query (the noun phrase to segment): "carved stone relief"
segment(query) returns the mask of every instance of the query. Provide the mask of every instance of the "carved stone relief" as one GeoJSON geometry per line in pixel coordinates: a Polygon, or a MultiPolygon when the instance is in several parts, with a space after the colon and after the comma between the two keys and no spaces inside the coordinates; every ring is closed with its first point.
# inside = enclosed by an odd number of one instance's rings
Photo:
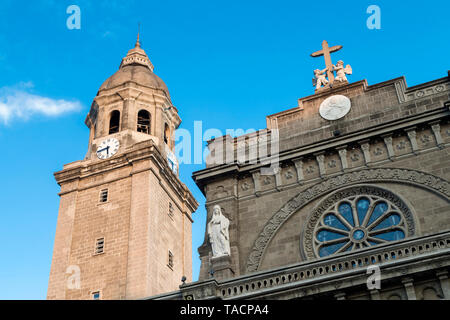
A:
{"type": "Polygon", "coordinates": [[[357,171],[340,175],[320,182],[295,196],[290,200],[272,216],[263,228],[255,242],[247,260],[247,272],[257,271],[264,253],[265,249],[276,232],[285,221],[293,214],[310,202],[319,197],[341,187],[359,183],[382,182],[391,182],[411,184],[419,187],[428,189],[447,198],[450,198],[450,184],[445,180],[435,176],[415,170],[403,169],[392,169],[378,168],[376,169],[364,169],[357,171]]]}

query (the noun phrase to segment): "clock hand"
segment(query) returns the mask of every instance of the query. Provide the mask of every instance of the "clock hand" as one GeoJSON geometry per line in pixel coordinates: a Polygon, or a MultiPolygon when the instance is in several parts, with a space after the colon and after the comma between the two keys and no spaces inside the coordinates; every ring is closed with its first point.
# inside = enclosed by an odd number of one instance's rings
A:
{"type": "Polygon", "coordinates": [[[107,149],[106,146],[105,148],[98,150],[97,149],[97,153],[101,153],[103,151],[107,149]]]}

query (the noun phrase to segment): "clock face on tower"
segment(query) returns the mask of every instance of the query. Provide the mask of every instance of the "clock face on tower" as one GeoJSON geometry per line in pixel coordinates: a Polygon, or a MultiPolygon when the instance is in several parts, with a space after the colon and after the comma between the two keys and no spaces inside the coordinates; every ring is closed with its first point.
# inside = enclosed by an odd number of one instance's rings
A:
{"type": "Polygon", "coordinates": [[[341,118],[345,116],[350,110],[351,104],[350,99],[345,96],[341,95],[334,95],[329,97],[322,102],[319,109],[319,112],[322,117],[327,120],[336,120],[341,118]]]}
{"type": "Polygon", "coordinates": [[[119,141],[115,138],[109,138],[104,140],[103,140],[97,149],[97,157],[100,159],[106,159],[111,157],[115,154],[116,154],[120,146],[120,145],[119,141]]]}

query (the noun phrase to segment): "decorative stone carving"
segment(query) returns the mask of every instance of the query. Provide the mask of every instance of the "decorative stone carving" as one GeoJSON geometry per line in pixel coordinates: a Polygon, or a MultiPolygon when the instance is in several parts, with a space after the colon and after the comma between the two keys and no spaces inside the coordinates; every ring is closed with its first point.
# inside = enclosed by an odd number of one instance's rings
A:
{"type": "Polygon", "coordinates": [[[379,156],[383,154],[383,149],[379,147],[376,147],[373,153],[374,155],[379,156]]]}
{"type": "Polygon", "coordinates": [[[249,183],[246,181],[244,181],[241,186],[241,188],[244,192],[245,191],[249,190],[251,186],[250,183],[249,183]]]}
{"type": "Polygon", "coordinates": [[[230,251],[229,232],[228,230],[229,226],[229,221],[222,213],[222,211],[219,205],[214,205],[212,216],[209,223],[208,222],[207,230],[209,241],[211,244],[213,257],[218,257],[226,255],[230,255],[230,251]]]}
{"type": "Polygon", "coordinates": [[[321,117],[327,120],[336,120],[341,118],[345,116],[349,112],[351,107],[351,103],[350,99],[345,96],[341,95],[333,95],[333,96],[326,98],[320,105],[319,109],[319,113],[321,117]]]}
{"type": "Polygon", "coordinates": [[[265,176],[263,180],[263,184],[266,185],[267,185],[271,184],[272,180],[270,176],[265,176]]]}
{"type": "Polygon", "coordinates": [[[214,194],[214,198],[216,199],[223,198],[229,196],[229,192],[223,186],[219,185],[221,186],[217,186],[216,190],[214,194]]]}
{"type": "Polygon", "coordinates": [[[344,69],[344,62],[341,60],[340,60],[335,64],[337,65],[333,65],[332,71],[336,71],[336,75],[335,80],[338,81],[343,82],[347,82],[346,74],[352,74],[352,69],[350,65],[346,65],[344,69]]]}
{"type": "Polygon", "coordinates": [[[427,134],[425,133],[421,135],[420,140],[423,144],[427,145],[431,140],[431,137],[427,134]]]}
{"type": "Polygon", "coordinates": [[[435,176],[415,170],[403,169],[392,169],[378,168],[376,169],[364,169],[340,175],[320,182],[295,196],[290,200],[270,218],[255,241],[247,261],[247,272],[257,271],[265,249],[272,238],[280,227],[291,215],[315,199],[321,196],[344,186],[359,183],[384,182],[392,182],[410,184],[426,189],[444,196],[450,198],[450,183],[445,180],[435,176]]]}
{"type": "Polygon", "coordinates": [[[403,141],[399,141],[396,146],[397,149],[400,150],[404,150],[406,147],[406,141],[402,140],[403,141]]]}
{"type": "Polygon", "coordinates": [[[306,170],[306,173],[310,174],[314,173],[315,169],[314,170],[314,166],[310,165],[306,168],[305,172],[306,170]]]}
{"type": "Polygon", "coordinates": [[[316,69],[314,71],[314,77],[312,81],[313,82],[313,86],[315,86],[316,90],[319,90],[322,86],[326,86],[329,82],[326,78],[326,74],[325,73],[328,69],[329,68],[322,69],[324,70],[316,69]]]}
{"type": "Polygon", "coordinates": [[[360,157],[359,153],[355,152],[353,152],[350,157],[350,159],[354,162],[358,161],[360,158],[360,157]]]}
{"type": "Polygon", "coordinates": [[[285,174],[285,178],[288,180],[292,179],[294,176],[293,172],[291,170],[287,170],[285,174]]]}
{"type": "Polygon", "coordinates": [[[331,168],[335,168],[337,164],[336,160],[333,159],[328,162],[328,167],[331,168]]]}

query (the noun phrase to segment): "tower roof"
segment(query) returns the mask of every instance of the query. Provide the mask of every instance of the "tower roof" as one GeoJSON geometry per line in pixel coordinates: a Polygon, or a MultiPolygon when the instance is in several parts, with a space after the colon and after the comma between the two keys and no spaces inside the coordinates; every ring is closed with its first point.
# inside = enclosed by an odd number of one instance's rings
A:
{"type": "Polygon", "coordinates": [[[168,89],[165,83],[153,71],[154,67],[149,58],[141,46],[138,32],[137,40],[134,48],[128,51],[127,55],[123,58],[119,67],[119,70],[106,80],[100,87],[99,91],[113,88],[129,82],[134,82],[140,85],[162,90],[170,97],[168,89]]]}

